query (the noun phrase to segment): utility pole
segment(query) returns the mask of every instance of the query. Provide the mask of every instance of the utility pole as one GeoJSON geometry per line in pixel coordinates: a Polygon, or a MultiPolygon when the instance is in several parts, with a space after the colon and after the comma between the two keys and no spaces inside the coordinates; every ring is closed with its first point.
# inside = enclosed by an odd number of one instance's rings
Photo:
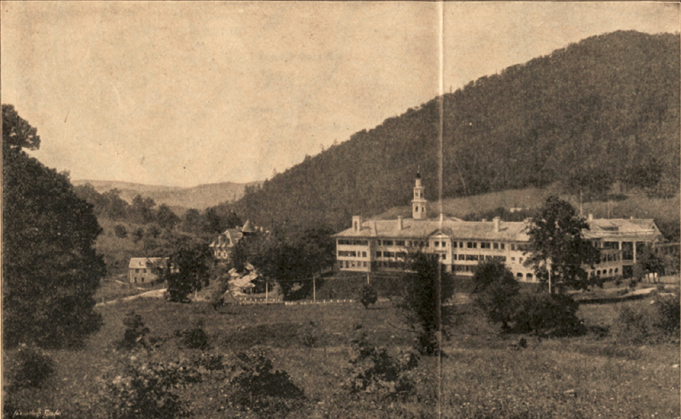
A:
{"type": "Polygon", "coordinates": [[[316,303],[316,278],[313,274],[313,302],[316,303]]]}
{"type": "Polygon", "coordinates": [[[549,294],[552,294],[552,290],[551,273],[551,258],[547,259],[548,278],[549,292],[549,294]]]}

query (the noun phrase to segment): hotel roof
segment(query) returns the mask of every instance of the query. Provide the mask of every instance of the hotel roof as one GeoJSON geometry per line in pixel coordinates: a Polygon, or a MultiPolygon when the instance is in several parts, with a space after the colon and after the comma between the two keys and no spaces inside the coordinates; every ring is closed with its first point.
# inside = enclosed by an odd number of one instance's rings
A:
{"type": "Polygon", "coordinates": [[[417,220],[405,217],[402,221],[402,228],[400,229],[398,220],[371,220],[362,222],[360,231],[355,231],[351,228],[338,233],[333,237],[376,238],[400,238],[421,239],[435,235],[442,234],[459,239],[500,240],[509,240],[526,241],[530,239],[526,232],[528,224],[524,222],[499,222],[499,231],[495,233],[493,221],[466,221],[446,219],[442,221],[436,220],[417,220]]]}

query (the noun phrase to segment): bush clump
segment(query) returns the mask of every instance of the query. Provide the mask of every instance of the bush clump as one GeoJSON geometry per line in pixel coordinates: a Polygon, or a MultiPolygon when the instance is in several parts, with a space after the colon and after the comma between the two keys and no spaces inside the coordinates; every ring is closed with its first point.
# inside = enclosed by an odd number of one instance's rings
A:
{"type": "Polygon", "coordinates": [[[123,338],[118,344],[119,348],[126,349],[132,349],[140,346],[147,348],[149,347],[146,337],[149,333],[150,329],[146,327],[140,315],[136,314],[134,310],[130,310],[126,315],[123,321],[123,325],[126,326],[123,338]]]}
{"type": "Polygon", "coordinates": [[[366,333],[359,324],[355,329],[355,336],[351,342],[353,355],[349,362],[351,366],[347,372],[347,378],[343,385],[351,394],[369,393],[383,399],[388,398],[403,398],[414,393],[416,386],[416,381],[411,373],[418,365],[418,356],[411,352],[401,352],[395,357],[389,355],[385,348],[377,348],[368,341],[366,333]]]}
{"type": "Polygon", "coordinates": [[[318,345],[320,338],[320,333],[318,329],[316,324],[311,320],[310,322],[298,330],[297,335],[298,341],[301,345],[310,349],[318,345]]]}
{"type": "Polygon", "coordinates": [[[285,417],[289,412],[300,408],[305,397],[303,391],[294,384],[287,372],[274,369],[269,350],[265,347],[257,346],[248,350],[235,353],[227,362],[229,373],[228,381],[231,386],[231,393],[228,398],[232,403],[241,408],[253,411],[263,417],[285,417]]]}
{"type": "Polygon", "coordinates": [[[475,304],[483,310],[491,322],[501,324],[503,331],[509,331],[511,322],[513,321],[520,287],[513,275],[504,265],[496,261],[488,261],[480,264],[473,278],[475,285],[473,292],[475,304]]]}
{"type": "Polygon", "coordinates": [[[659,317],[659,321],[655,324],[665,335],[674,339],[678,340],[680,335],[681,315],[681,305],[679,292],[678,291],[671,296],[662,298],[657,301],[657,308],[659,317]]]}
{"type": "Polygon", "coordinates": [[[650,309],[643,307],[637,307],[626,305],[621,308],[619,315],[615,322],[614,335],[618,341],[637,345],[645,343],[649,343],[653,340],[655,333],[653,324],[654,322],[653,318],[654,314],[650,309]]]}
{"type": "Polygon", "coordinates": [[[104,391],[101,402],[109,413],[111,419],[182,418],[189,415],[186,402],[181,400],[173,390],[184,383],[183,370],[177,363],[145,362],[138,361],[135,357],[131,357],[130,361],[125,365],[123,373],[105,382],[104,391]]]}
{"type": "Polygon", "coordinates": [[[358,297],[358,301],[368,310],[368,306],[376,303],[378,299],[377,290],[376,292],[375,288],[368,284],[366,284],[360,288],[358,297]]]}
{"type": "Polygon", "coordinates": [[[622,307],[614,325],[614,335],[617,341],[636,345],[647,344],[653,344],[670,340],[678,341],[679,337],[681,305],[678,294],[671,296],[659,298],[653,305],[631,304],[622,307]]]}
{"type": "Polygon", "coordinates": [[[513,331],[517,333],[531,333],[544,336],[573,336],[582,334],[586,331],[583,323],[576,314],[580,305],[569,296],[561,294],[520,294],[517,299],[517,308],[513,315],[513,331]]]}
{"type": "Polygon", "coordinates": [[[178,339],[178,343],[182,346],[189,349],[199,349],[204,350],[209,348],[208,337],[203,328],[203,322],[199,321],[196,327],[189,329],[177,330],[173,333],[178,339]]]}
{"type": "Polygon", "coordinates": [[[9,389],[32,388],[38,388],[43,386],[46,382],[55,372],[55,367],[54,363],[50,357],[40,349],[22,344],[15,354],[15,362],[9,367],[8,376],[9,389]]]}

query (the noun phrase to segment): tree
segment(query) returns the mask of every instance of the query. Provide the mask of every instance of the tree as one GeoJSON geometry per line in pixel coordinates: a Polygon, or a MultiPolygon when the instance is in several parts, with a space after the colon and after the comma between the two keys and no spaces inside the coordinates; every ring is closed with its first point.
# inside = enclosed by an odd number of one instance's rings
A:
{"type": "Polygon", "coordinates": [[[92,206],[78,197],[66,176],[46,167],[23,151],[21,147],[36,148],[40,145],[35,129],[18,116],[11,105],[3,105],[3,228],[3,333],[5,347],[12,347],[22,343],[34,343],[43,347],[71,347],[80,345],[88,335],[98,330],[101,324],[101,317],[94,309],[94,294],[105,271],[105,263],[93,248],[96,238],[102,231],[93,212],[92,206]]]}
{"type": "Polygon", "coordinates": [[[441,318],[438,318],[438,279],[440,279],[440,304],[453,295],[453,282],[451,276],[445,273],[439,265],[438,255],[418,252],[409,255],[410,270],[404,278],[404,286],[401,300],[397,304],[403,315],[406,322],[418,335],[416,348],[421,354],[434,355],[438,349],[438,340],[437,331],[449,323],[450,314],[449,310],[441,310],[441,318]]]}
{"type": "Polygon", "coordinates": [[[160,281],[167,281],[167,287],[168,297],[170,301],[179,302],[187,302],[189,293],[201,290],[203,287],[208,285],[210,271],[211,267],[212,255],[208,246],[203,242],[182,237],[173,245],[174,250],[171,254],[167,263],[160,270],[160,281]]]}
{"type": "Polygon", "coordinates": [[[182,222],[181,229],[186,232],[197,233],[201,231],[201,214],[197,209],[191,208],[185,212],[185,213],[182,217],[182,222]]]}
{"type": "Polygon", "coordinates": [[[597,263],[600,251],[583,238],[583,230],[589,230],[589,225],[585,220],[577,215],[575,210],[569,203],[554,196],[550,196],[538,213],[532,220],[528,234],[530,238],[529,247],[529,256],[526,262],[526,266],[533,266],[538,277],[544,284],[549,280],[547,266],[550,266],[552,283],[561,287],[569,287],[577,289],[587,289],[589,285],[588,275],[583,266],[597,263]]]}
{"type": "Polygon", "coordinates": [[[160,205],[156,216],[158,224],[165,229],[171,229],[180,222],[180,218],[165,204],[160,205]]]}
{"type": "Polygon", "coordinates": [[[3,144],[14,150],[25,148],[32,150],[37,150],[40,145],[40,138],[37,134],[37,129],[33,127],[25,120],[19,116],[13,105],[7,104],[3,104],[2,109],[3,125],[2,129],[3,135],[3,144]]]}
{"type": "Polygon", "coordinates": [[[511,271],[499,261],[486,261],[479,264],[473,278],[475,284],[475,288],[473,292],[475,302],[485,313],[491,322],[496,323],[500,323],[504,330],[508,330],[512,321],[515,308],[515,299],[519,293],[520,288],[511,271]]]}
{"type": "Polygon", "coordinates": [[[152,198],[147,197],[143,197],[138,194],[133,199],[132,204],[129,209],[130,215],[131,220],[137,223],[146,224],[155,221],[155,215],[152,209],[156,204],[152,198]]]}
{"type": "Polygon", "coordinates": [[[139,227],[133,231],[132,235],[133,241],[134,243],[138,243],[140,241],[144,238],[144,230],[140,227],[139,227]]]}
{"type": "Polygon", "coordinates": [[[120,197],[120,191],[115,188],[105,192],[101,195],[104,201],[103,213],[109,218],[113,220],[118,220],[125,219],[129,210],[130,205],[120,197]]]}
{"type": "Polygon", "coordinates": [[[368,306],[377,303],[378,297],[376,290],[370,285],[367,284],[362,286],[359,292],[359,302],[368,310],[368,306]]]}

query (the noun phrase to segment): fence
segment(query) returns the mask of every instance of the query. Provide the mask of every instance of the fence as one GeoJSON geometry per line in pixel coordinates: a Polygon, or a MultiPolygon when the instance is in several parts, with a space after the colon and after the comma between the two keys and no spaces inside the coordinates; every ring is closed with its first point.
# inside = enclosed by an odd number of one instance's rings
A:
{"type": "Polygon", "coordinates": [[[284,302],[285,305],[301,305],[320,304],[343,303],[353,303],[356,301],[352,299],[323,299],[325,300],[309,301],[311,300],[288,301],[284,302]]]}

